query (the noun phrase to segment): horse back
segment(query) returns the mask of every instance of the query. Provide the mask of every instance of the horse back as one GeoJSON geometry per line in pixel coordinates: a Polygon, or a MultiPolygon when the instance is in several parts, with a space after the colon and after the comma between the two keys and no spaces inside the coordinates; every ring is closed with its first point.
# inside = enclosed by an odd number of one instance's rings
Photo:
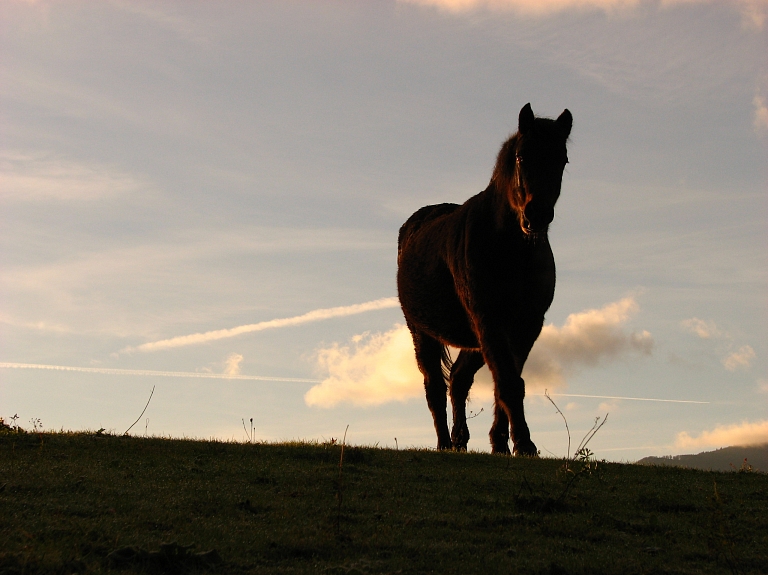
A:
{"type": "Polygon", "coordinates": [[[477,348],[478,344],[462,301],[455,289],[454,265],[456,258],[456,247],[463,235],[466,205],[445,203],[423,207],[413,214],[402,226],[399,234],[397,283],[400,302],[409,327],[427,333],[442,343],[464,348],[477,348]]]}
{"type": "Polygon", "coordinates": [[[462,206],[452,203],[440,203],[442,204],[430,205],[421,208],[411,215],[405,223],[401,227],[399,231],[398,242],[398,253],[400,253],[404,244],[410,236],[416,232],[425,224],[443,216],[454,212],[462,206]]]}

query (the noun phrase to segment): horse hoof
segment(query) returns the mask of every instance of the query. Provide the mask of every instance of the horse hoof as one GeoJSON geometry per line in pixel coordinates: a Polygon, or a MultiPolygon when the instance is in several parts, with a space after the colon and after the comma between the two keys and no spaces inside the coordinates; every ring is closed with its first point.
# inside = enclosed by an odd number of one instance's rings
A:
{"type": "Polygon", "coordinates": [[[468,443],[469,437],[469,432],[465,425],[464,429],[455,428],[452,432],[451,437],[452,441],[453,449],[457,451],[466,451],[468,443]]]}
{"type": "Polygon", "coordinates": [[[510,450],[507,444],[506,443],[502,445],[492,445],[492,454],[509,455],[511,454],[510,450]]]}
{"type": "Polygon", "coordinates": [[[462,438],[452,438],[452,446],[455,451],[467,451],[468,440],[462,438]]]}
{"type": "Polygon", "coordinates": [[[520,444],[515,444],[514,451],[514,456],[533,457],[537,457],[539,453],[534,443],[529,439],[529,440],[518,443],[520,444]]]}
{"type": "Polygon", "coordinates": [[[449,441],[439,441],[437,445],[437,450],[439,451],[452,450],[453,446],[451,442],[449,441]]]}

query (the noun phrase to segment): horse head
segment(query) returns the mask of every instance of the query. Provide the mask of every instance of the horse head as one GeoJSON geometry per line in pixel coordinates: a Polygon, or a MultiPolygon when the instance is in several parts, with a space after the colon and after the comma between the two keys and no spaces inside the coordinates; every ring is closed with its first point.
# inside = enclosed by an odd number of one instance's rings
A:
{"type": "Polygon", "coordinates": [[[556,120],[535,117],[529,103],[520,110],[518,132],[505,142],[499,153],[492,180],[498,190],[504,194],[525,236],[535,236],[546,232],[554,217],[554,206],[560,194],[563,170],[568,162],[566,144],[572,128],[572,115],[566,108],[556,120]]]}

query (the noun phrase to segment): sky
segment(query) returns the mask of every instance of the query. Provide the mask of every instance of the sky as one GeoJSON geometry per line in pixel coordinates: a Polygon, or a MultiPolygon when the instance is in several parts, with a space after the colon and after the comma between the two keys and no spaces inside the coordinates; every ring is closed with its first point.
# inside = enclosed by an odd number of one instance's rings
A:
{"type": "MultiPolygon", "coordinates": [[[[764,0],[443,0],[188,2],[2,0],[0,9],[0,417],[28,428],[125,431],[152,399],[131,434],[245,441],[252,417],[255,440],[327,440],[343,436],[356,445],[432,447],[437,443],[395,288],[397,230],[413,211],[426,204],[464,201],[487,186],[499,146],[515,130],[519,110],[529,101],[536,115],[556,117],[567,107],[574,116],[567,169],[550,236],[558,270],[555,299],[523,374],[527,382],[526,412],[533,439],[544,455],[565,456],[569,440],[561,417],[543,394],[547,390],[567,420],[574,444],[607,412],[609,420],[589,444],[598,458],[621,461],[768,441],[768,3],[764,0]]],[[[470,450],[487,451],[493,407],[491,374],[482,370],[471,393],[470,450]]]]}

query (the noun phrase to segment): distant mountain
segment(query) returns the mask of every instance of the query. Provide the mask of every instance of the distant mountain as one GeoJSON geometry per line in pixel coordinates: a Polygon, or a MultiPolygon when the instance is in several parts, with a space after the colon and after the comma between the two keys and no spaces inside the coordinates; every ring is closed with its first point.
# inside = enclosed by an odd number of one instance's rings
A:
{"type": "Polygon", "coordinates": [[[734,446],[697,454],[656,457],[646,457],[636,462],[643,465],[653,465],[674,466],[717,471],[732,471],[740,469],[745,459],[754,471],[768,472],[768,443],[760,446],[734,446]]]}

